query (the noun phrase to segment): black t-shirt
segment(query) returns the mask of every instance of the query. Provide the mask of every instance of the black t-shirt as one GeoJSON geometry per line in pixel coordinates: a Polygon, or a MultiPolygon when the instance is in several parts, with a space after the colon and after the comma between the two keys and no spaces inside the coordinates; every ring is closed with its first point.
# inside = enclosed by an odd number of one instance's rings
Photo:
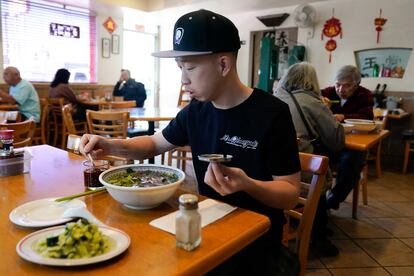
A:
{"type": "Polygon", "coordinates": [[[288,175],[300,171],[300,164],[296,139],[296,133],[292,121],[288,105],[278,99],[272,95],[258,89],[254,89],[253,93],[242,103],[230,109],[218,109],[210,102],[201,102],[194,100],[182,110],[178,114],[163,131],[163,136],[172,144],[178,146],[190,145],[192,150],[193,162],[200,194],[226,202],[233,205],[267,215],[271,219],[272,225],[269,235],[276,241],[281,241],[282,227],[285,221],[282,210],[272,208],[263,204],[244,192],[239,192],[224,196],[220,195],[204,182],[204,177],[209,163],[198,160],[197,156],[201,154],[217,153],[233,155],[232,161],[224,164],[230,167],[237,167],[244,170],[247,175],[254,179],[265,181],[272,181],[272,175],[279,176],[288,175]]]}

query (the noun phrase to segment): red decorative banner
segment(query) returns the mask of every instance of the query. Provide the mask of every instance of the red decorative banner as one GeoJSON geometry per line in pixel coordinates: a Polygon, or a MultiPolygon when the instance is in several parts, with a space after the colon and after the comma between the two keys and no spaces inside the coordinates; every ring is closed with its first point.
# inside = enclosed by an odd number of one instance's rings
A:
{"type": "Polygon", "coordinates": [[[116,30],[117,26],[116,22],[110,17],[108,17],[104,23],[103,24],[103,25],[110,34],[111,34],[116,30]]]}
{"type": "Polygon", "coordinates": [[[323,30],[322,29],[321,40],[325,39],[324,38],[324,36],[330,38],[325,45],[325,49],[330,52],[329,53],[329,63],[331,63],[332,57],[332,51],[333,51],[337,48],[337,44],[335,40],[333,38],[339,35],[340,38],[342,38],[342,31],[341,24],[340,20],[334,17],[334,9],[332,9],[332,18],[331,18],[325,22],[323,30]]]}
{"type": "Polygon", "coordinates": [[[380,33],[383,29],[382,27],[387,21],[387,19],[383,18],[382,15],[382,9],[380,9],[380,13],[379,17],[375,18],[374,23],[376,27],[377,35],[377,45],[379,42],[380,37],[380,33]]]}

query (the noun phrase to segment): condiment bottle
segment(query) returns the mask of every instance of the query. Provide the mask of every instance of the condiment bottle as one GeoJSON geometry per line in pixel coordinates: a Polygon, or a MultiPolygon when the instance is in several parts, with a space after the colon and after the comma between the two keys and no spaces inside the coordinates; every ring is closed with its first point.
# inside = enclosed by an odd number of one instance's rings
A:
{"type": "Polygon", "coordinates": [[[176,216],[176,243],[177,247],[182,248],[188,251],[192,251],[200,245],[201,239],[201,216],[198,210],[198,200],[197,196],[190,194],[184,194],[179,197],[179,210],[176,216]]]}
{"type": "Polygon", "coordinates": [[[9,155],[13,152],[14,130],[10,130],[6,129],[4,130],[0,130],[0,140],[1,146],[0,150],[2,151],[2,155],[9,155]]]}

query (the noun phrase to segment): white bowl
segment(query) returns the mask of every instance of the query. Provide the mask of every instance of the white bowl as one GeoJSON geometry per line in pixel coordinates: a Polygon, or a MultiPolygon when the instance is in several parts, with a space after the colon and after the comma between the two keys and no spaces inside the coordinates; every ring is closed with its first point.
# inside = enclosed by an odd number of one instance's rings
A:
{"type": "Polygon", "coordinates": [[[374,121],[370,120],[358,119],[344,119],[345,123],[348,124],[354,125],[354,130],[359,131],[368,132],[373,131],[377,127],[374,121]]]}
{"type": "Polygon", "coordinates": [[[353,131],[352,130],[356,127],[352,124],[344,123],[342,125],[344,129],[345,133],[349,133],[353,131]]]}
{"type": "Polygon", "coordinates": [[[105,171],[99,177],[100,182],[104,185],[111,196],[116,200],[129,208],[136,209],[149,209],[157,206],[171,197],[185,178],[185,173],[181,170],[169,166],[145,164],[134,164],[130,165],[119,166],[105,171]],[[115,174],[125,173],[128,168],[130,168],[136,171],[146,171],[144,170],[156,171],[175,174],[178,178],[177,182],[166,184],[161,186],[147,187],[127,187],[110,184],[106,181],[115,174]]]}

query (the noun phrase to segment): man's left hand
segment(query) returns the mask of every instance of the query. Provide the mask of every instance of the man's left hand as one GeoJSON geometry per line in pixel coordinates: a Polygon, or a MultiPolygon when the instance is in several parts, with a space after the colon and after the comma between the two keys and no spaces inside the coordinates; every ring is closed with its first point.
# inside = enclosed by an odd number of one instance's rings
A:
{"type": "Polygon", "coordinates": [[[209,165],[204,178],[204,182],[211,187],[221,195],[223,196],[244,190],[244,188],[250,179],[243,170],[233,167],[227,167],[219,163],[215,162],[211,162],[209,165]]]}

